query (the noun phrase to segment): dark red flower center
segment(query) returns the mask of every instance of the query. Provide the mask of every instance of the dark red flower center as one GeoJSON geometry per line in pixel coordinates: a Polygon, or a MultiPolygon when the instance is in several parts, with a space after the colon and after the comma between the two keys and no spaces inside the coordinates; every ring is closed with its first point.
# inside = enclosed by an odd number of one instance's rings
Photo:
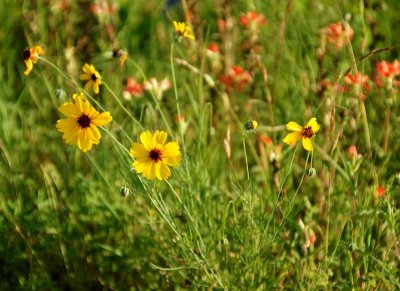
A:
{"type": "Polygon", "coordinates": [[[162,158],[163,154],[161,150],[157,148],[155,148],[151,150],[149,154],[149,158],[154,162],[156,163],[162,161],[162,158]]]}
{"type": "Polygon", "coordinates": [[[97,79],[96,75],[94,74],[91,75],[91,80],[96,81],[97,79]]]}
{"type": "Polygon", "coordinates": [[[25,49],[22,54],[24,60],[28,60],[30,58],[31,52],[30,54],[30,49],[25,49]]]}
{"type": "Polygon", "coordinates": [[[90,117],[88,115],[84,114],[82,114],[78,119],[78,123],[81,128],[85,128],[90,127],[91,121],[90,117]]]}
{"type": "Polygon", "coordinates": [[[307,127],[303,128],[302,133],[303,138],[310,138],[314,136],[315,134],[312,129],[310,125],[309,127],[307,127]]]}

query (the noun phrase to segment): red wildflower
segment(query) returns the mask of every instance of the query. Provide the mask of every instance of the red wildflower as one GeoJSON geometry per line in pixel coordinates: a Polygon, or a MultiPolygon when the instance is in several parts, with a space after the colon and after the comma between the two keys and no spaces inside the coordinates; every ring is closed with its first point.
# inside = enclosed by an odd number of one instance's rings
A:
{"type": "Polygon", "coordinates": [[[328,43],[335,45],[336,48],[340,48],[349,43],[352,39],[354,35],[354,31],[353,30],[349,25],[345,25],[341,22],[336,22],[338,23],[333,23],[323,28],[321,32],[322,32],[323,37],[325,37],[328,43]]]}
{"type": "Polygon", "coordinates": [[[376,70],[377,72],[374,79],[375,83],[379,86],[382,87],[387,83],[391,83],[395,86],[400,86],[400,81],[395,79],[396,76],[400,75],[400,61],[396,60],[392,63],[383,60],[383,61],[376,63],[376,70]]]}
{"type": "Polygon", "coordinates": [[[259,135],[259,139],[265,144],[267,145],[271,145],[272,143],[272,139],[269,137],[265,135],[259,135]]]}
{"type": "Polygon", "coordinates": [[[382,197],[385,191],[385,189],[383,187],[379,186],[376,191],[378,197],[382,197]]]}
{"type": "Polygon", "coordinates": [[[240,23],[245,27],[253,26],[258,27],[263,25],[267,23],[266,19],[264,18],[263,14],[260,14],[254,11],[250,11],[240,17],[240,23]]]}
{"type": "Polygon", "coordinates": [[[136,79],[131,77],[130,76],[127,80],[127,83],[125,89],[123,90],[123,94],[124,98],[128,100],[131,99],[132,95],[134,97],[142,97],[144,93],[144,87],[142,84],[138,83],[136,79]]]}
{"type": "Polygon", "coordinates": [[[252,81],[252,77],[248,71],[243,70],[243,68],[239,66],[232,66],[230,69],[228,74],[221,75],[219,79],[221,83],[223,83],[224,84],[227,91],[231,90],[231,88],[235,86],[235,87],[238,92],[242,91],[244,86],[252,81]]]}
{"type": "Polygon", "coordinates": [[[351,85],[360,86],[365,90],[368,91],[372,88],[371,87],[369,84],[369,78],[368,76],[361,73],[353,74],[350,73],[344,76],[344,82],[351,85]]]}

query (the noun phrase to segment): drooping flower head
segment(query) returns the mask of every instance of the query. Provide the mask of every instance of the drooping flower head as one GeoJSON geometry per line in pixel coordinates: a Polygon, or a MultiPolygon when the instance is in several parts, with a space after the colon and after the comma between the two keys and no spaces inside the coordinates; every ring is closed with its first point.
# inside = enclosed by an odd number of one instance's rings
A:
{"type": "Polygon", "coordinates": [[[244,129],[248,131],[252,131],[258,127],[258,122],[254,120],[251,120],[247,121],[244,125],[244,129]]]}
{"type": "Polygon", "coordinates": [[[302,140],[303,147],[308,151],[313,151],[314,149],[313,145],[311,141],[311,138],[315,136],[316,132],[320,129],[320,125],[317,122],[315,117],[314,117],[309,120],[309,121],[306,126],[303,127],[298,124],[297,123],[292,121],[287,124],[286,123],[286,128],[291,131],[293,131],[294,132],[288,134],[284,139],[283,141],[287,144],[291,144],[295,143],[300,140],[302,140]]]}
{"type": "Polygon", "coordinates": [[[100,140],[101,135],[97,127],[105,125],[112,121],[112,118],[109,112],[100,113],[88,103],[90,102],[84,98],[82,93],[78,94],[74,94],[73,97],[75,103],[66,102],[59,107],[59,110],[68,118],[58,120],[56,126],[58,130],[63,133],[64,140],[69,144],[77,144],[80,150],[85,152],[91,149],[93,144],[98,144],[100,140]]]}
{"type": "Polygon", "coordinates": [[[123,67],[125,63],[128,58],[128,54],[127,52],[123,50],[118,48],[114,48],[112,51],[112,54],[113,58],[117,58],[119,59],[119,63],[120,67],[123,67]]]}
{"type": "Polygon", "coordinates": [[[25,49],[22,54],[26,66],[26,70],[24,72],[25,75],[27,75],[31,72],[33,68],[33,64],[36,64],[38,55],[43,55],[44,53],[43,49],[39,46],[35,46],[29,49],[25,49]]]}
{"type": "Polygon", "coordinates": [[[133,143],[130,150],[130,155],[135,159],[133,166],[137,173],[141,174],[146,178],[150,180],[154,179],[155,177],[159,180],[166,180],[171,174],[169,166],[175,167],[179,165],[181,158],[179,146],[176,142],[170,142],[166,144],[167,136],[166,132],[157,130],[154,135],[148,130],[140,134],[140,139],[141,143],[133,143]]]}
{"type": "Polygon", "coordinates": [[[100,93],[99,92],[99,85],[101,85],[102,84],[101,77],[99,73],[94,67],[94,66],[90,64],[90,65],[86,63],[82,68],[84,73],[80,75],[80,80],[84,80],[87,81],[87,82],[84,87],[85,90],[87,90],[92,86],[95,93],[96,94],[100,93]]]}
{"type": "Polygon", "coordinates": [[[179,22],[173,21],[173,24],[174,28],[178,41],[179,41],[183,38],[194,40],[195,38],[191,33],[191,28],[184,22],[179,22]]]}

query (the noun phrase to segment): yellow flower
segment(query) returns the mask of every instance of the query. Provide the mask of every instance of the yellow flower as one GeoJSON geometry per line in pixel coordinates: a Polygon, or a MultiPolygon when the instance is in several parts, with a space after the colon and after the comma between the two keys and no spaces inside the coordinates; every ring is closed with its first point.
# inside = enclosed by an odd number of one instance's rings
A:
{"type": "Polygon", "coordinates": [[[314,150],[313,145],[310,139],[311,138],[315,136],[316,132],[320,129],[320,125],[317,122],[315,117],[312,117],[304,128],[295,122],[292,121],[287,124],[286,123],[286,128],[291,131],[293,131],[294,132],[288,134],[284,139],[283,142],[287,143],[288,144],[292,144],[300,140],[302,140],[303,147],[308,151],[312,151],[314,150]]]}
{"type": "Polygon", "coordinates": [[[254,120],[249,120],[251,121],[247,121],[244,126],[244,128],[248,131],[250,131],[256,129],[258,126],[258,122],[254,120]]]}
{"type": "Polygon", "coordinates": [[[141,145],[140,143],[133,143],[130,149],[130,154],[135,160],[133,164],[134,169],[148,179],[152,180],[156,177],[160,180],[167,179],[171,174],[169,166],[175,167],[179,165],[181,158],[179,146],[176,142],[170,142],[166,144],[167,136],[166,132],[157,130],[153,136],[149,130],[148,130],[140,134],[141,145]]]}
{"type": "Polygon", "coordinates": [[[100,140],[101,136],[97,126],[102,126],[112,121],[112,118],[109,112],[100,113],[94,109],[84,97],[82,93],[78,94],[74,94],[73,97],[75,103],[66,102],[59,107],[59,110],[69,118],[58,120],[56,126],[58,130],[63,133],[63,137],[68,144],[77,144],[80,149],[84,152],[90,150],[93,144],[98,144],[100,140]]]}
{"type": "Polygon", "coordinates": [[[85,85],[84,89],[87,90],[93,85],[93,87],[95,94],[99,94],[99,85],[101,85],[101,77],[99,73],[94,67],[93,65],[85,64],[83,68],[84,73],[80,75],[80,79],[82,80],[86,80],[87,82],[85,85]]]}
{"type": "Polygon", "coordinates": [[[118,48],[116,48],[112,50],[112,56],[115,58],[119,57],[119,63],[120,67],[123,67],[125,63],[128,58],[128,53],[118,48]]]}
{"type": "Polygon", "coordinates": [[[34,46],[33,48],[27,49],[24,50],[22,55],[26,66],[26,70],[24,72],[25,75],[27,75],[31,72],[33,68],[33,64],[36,64],[38,55],[43,55],[44,53],[43,49],[39,46],[34,46]]]}
{"type": "Polygon", "coordinates": [[[191,28],[183,22],[179,22],[173,21],[174,28],[178,38],[186,38],[194,40],[195,38],[191,33],[190,35],[191,29],[191,28]]]}

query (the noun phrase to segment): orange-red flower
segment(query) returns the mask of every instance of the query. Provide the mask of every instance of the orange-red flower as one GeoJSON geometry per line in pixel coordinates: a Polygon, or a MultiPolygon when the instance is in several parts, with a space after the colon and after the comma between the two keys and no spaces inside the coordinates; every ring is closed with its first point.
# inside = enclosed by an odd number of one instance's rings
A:
{"type": "Polygon", "coordinates": [[[385,191],[385,189],[383,187],[379,186],[376,191],[378,197],[382,197],[385,191]]]}
{"type": "Polygon", "coordinates": [[[376,64],[376,74],[374,80],[377,85],[381,87],[383,87],[385,84],[390,83],[395,86],[400,86],[400,81],[395,79],[396,77],[400,75],[400,63],[397,59],[392,63],[383,60],[377,63],[376,64]]]}
{"type": "Polygon", "coordinates": [[[267,23],[266,19],[265,18],[262,13],[258,13],[255,11],[250,11],[240,17],[240,23],[245,27],[252,27],[256,28],[261,26],[267,23]]]}
{"type": "Polygon", "coordinates": [[[350,73],[344,76],[344,82],[351,85],[357,86],[361,86],[361,88],[367,91],[368,91],[372,88],[371,87],[369,83],[369,78],[368,76],[361,73],[352,74],[350,73]]]}
{"type": "Polygon", "coordinates": [[[143,85],[136,80],[135,78],[129,77],[127,80],[126,86],[124,90],[123,91],[123,96],[126,100],[130,100],[133,97],[143,97],[144,93],[144,85],[143,85]]]}
{"type": "Polygon", "coordinates": [[[321,32],[322,32],[322,37],[324,37],[325,38],[327,42],[335,46],[336,48],[340,48],[349,43],[352,39],[354,35],[354,31],[353,30],[348,24],[344,24],[341,22],[336,22],[338,23],[333,23],[323,28],[321,32]]]}
{"type": "Polygon", "coordinates": [[[221,75],[219,79],[220,81],[225,87],[227,91],[230,91],[232,87],[235,87],[238,92],[242,91],[245,85],[252,82],[252,78],[249,72],[246,70],[239,66],[232,66],[230,69],[228,74],[221,75]]]}

